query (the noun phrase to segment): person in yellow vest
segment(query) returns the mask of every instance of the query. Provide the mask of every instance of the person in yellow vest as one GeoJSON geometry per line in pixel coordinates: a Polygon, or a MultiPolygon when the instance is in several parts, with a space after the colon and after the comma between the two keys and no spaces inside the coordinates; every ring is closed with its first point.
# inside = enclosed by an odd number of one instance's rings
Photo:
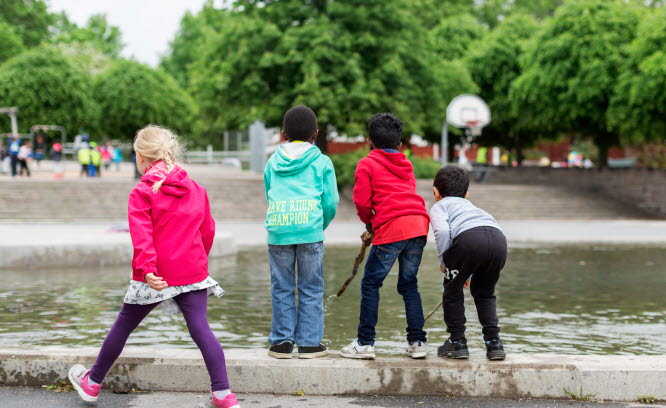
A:
{"type": "Polygon", "coordinates": [[[477,155],[476,160],[477,164],[487,164],[488,162],[487,158],[488,150],[486,147],[479,147],[477,153],[477,155]]]}
{"type": "Polygon", "coordinates": [[[97,142],[90,142],[90,156],[89,177],[100,177],[101,175],[102,154],[97,148],[97,142]]]}
{"type": "Polygon", "coordinates": [[[77,154],[78,160],[81,166],[80,177],[88,176],[89,172],[89,167],[91,162],[91,158],[90,151],[88,147],[83,147],[78,150],[77,154]]]}

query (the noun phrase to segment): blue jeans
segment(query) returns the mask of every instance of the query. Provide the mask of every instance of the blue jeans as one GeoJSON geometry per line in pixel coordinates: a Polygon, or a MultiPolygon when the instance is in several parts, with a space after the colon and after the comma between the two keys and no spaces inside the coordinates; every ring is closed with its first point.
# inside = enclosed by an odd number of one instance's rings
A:
{"type": "Polygon", "coordinates": [[[324,327],[324,307],[323,303],[324,293],[323,266],[324,246],[322,241],[308,244],[288,245],[269,245],[268,251],[270,264],[272,299],[272,325],[268,341],[273,345],[285,341],[295,342],[300,346],[310,347],[320,345],[323,339],[324,327]],[[295,294],[296,286],[296,270],[298,274],[298,308],[296,304],[295,294]]]}
{"type": "Polygon", "coordinates": [[[407,321],[407,339],[410,344],[417,341],[426,342],[426,333],[423,329],[424,323],[424,317],[418,285],[417,275],[427,237],[419,237],[372,247],[365,266],[364,276],[361,283],[361,296],[360,319],[358,330],[358,340],[360,345],[374,345],[376,332],[375,327],[378,321],[379,291],[396,260],[399,262],[399,275],[397,287],[398,293],[402,295],[404,301],[407,321]]]}

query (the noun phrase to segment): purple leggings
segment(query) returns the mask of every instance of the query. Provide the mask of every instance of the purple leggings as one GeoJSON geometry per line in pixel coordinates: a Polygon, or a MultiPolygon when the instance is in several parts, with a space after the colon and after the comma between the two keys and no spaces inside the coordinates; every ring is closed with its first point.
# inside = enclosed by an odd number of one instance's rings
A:
{"type": "MultiPolygon", "coordinates": [[[[213,392],[230,389],[228,380],[224,352],[218,340],[210,329],[206,314],[207,308],[207,288],[181,294],[174,298],[183,313],[190,334],[202,353],[205,363],[211,379],[211,388],[213,392]]],[[[129,336],[138,326],[141,322],[160,302],[146,305],[124,304],[115,322],[106,337],[96,361],[91,370],[90,377],[94,382],[101,384],[111,367],[122,351],[129,336]]]]}

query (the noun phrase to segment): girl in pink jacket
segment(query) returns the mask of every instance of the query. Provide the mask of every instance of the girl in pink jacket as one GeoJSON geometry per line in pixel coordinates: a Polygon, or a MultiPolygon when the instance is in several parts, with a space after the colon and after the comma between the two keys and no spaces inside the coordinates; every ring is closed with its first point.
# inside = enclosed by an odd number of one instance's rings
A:
{"type": "Polygon", "coordinates": [[[215,226],[205,189],[189,178],[185,170],[176,164],[179,146],[176,136],[168,130],[157,126],[149,125],[138,132],[134,144],[137,168],[142,175],[141,182],[130,192],[128,208],[130,232],[134,249],[132,264],[132,279],[121,310],[105,340],[95,363],[90,370],[77,363],[69,372],[69,379],[83,400],[93,403],[97,400],[103,380],[122,350],[129,336],[158,304],[168,313],[183,313],[191,336],[201,351],[211,379],[212,403],[217,408],[235,408],[239,406],[235,395],[230,392],[223,349],[210,328],[206,314],[208,296],[222,296],[224,290],[208,275],[208,256],[214,240],[215,226]]]}

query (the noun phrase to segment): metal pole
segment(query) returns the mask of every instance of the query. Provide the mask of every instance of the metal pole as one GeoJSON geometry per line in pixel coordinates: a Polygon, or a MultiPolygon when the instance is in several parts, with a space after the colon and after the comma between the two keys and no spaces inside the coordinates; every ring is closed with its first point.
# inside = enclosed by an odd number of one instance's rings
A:
{"type": "Polygon", "coordinates": [[[250,149],[250,170],[256,173],[263,173],[265,165],[266,151],[266,129],[262,121],[256,121],[249,127],[250,149]]]}
{"type": "Polygon", "coordinates": [[[446,166],[448,163],[448,122],[446,119],[442,127],[441,146],[441,161],[442,167],[446,166]]]}
{"type": "Polygon", "coordinates": [[[18,135],[18,130],[16,112],[18,110],[11,110],[9,113],[11,125],[12,132],[14,135],[18,135]]]}

